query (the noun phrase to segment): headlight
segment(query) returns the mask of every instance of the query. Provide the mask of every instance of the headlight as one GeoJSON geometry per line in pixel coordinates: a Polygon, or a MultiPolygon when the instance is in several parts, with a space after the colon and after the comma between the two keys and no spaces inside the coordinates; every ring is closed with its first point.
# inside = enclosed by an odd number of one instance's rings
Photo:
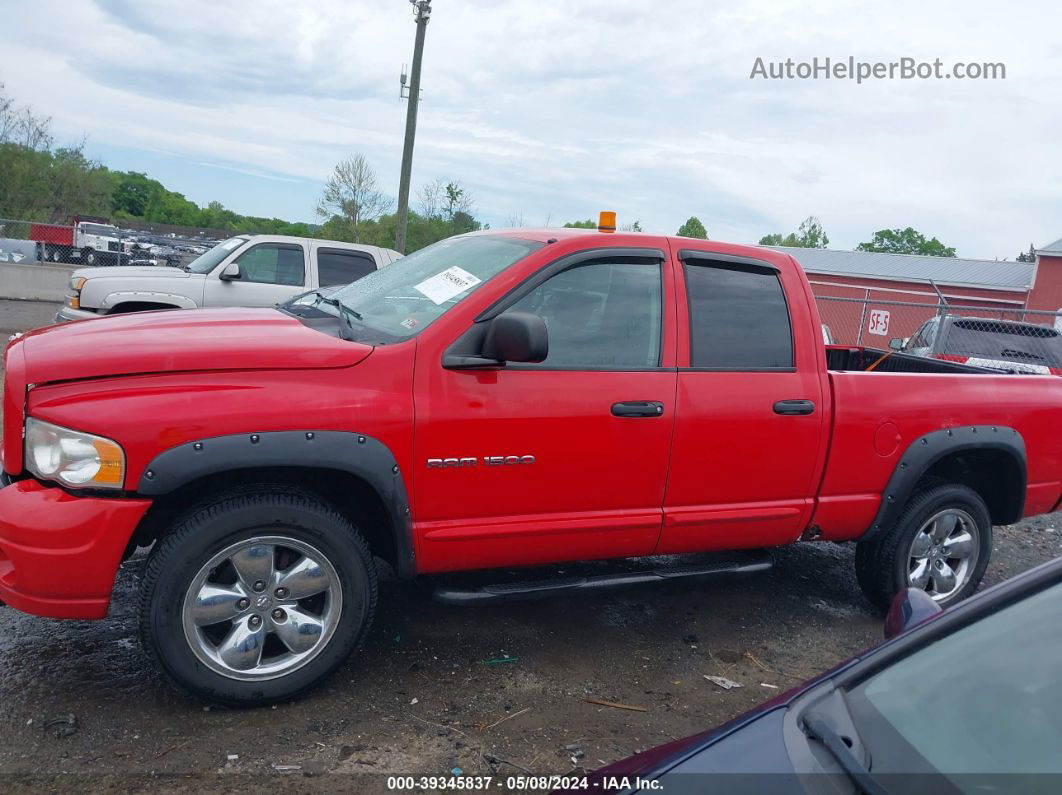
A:
{"type": "Polygon", "coordinates": [[[80,309],[80,293],[87,279],[84,277],[71,277],[69,284],[69,288],[73,291],[71,295],[67,297],[67,306],[74,309],[80,309]]]}
{"type": "Polygon", "coordinates": [[[84,487],[121,489],[124,481],[125,459],[121,447],[112,440],[68,429],[32,418],[27,418],[25,432],[25,458],[27,469],[41,479],[58,481],[70,487],[84,487]]]}

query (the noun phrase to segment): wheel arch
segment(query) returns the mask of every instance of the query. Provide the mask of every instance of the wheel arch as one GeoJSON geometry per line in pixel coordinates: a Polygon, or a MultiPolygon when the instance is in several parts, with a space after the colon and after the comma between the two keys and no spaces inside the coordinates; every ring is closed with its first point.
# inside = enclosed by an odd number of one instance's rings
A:
{"type": "Polygon", "coordinates": [[[883,493],[881,505],[871,525],[861,537],[861,541],[871,540],[897,521],[904,507],[922,484],[941,480],[963,484],[974,490],[986,502],[993,525],[1008,524],[1019,520],[1023,515],[1027,483],[1026,450],[1023,436],[1015,429],[1004,426],[963,426],[931,432],[916,439],[906,448],[883,493]]]}
{"type": "Polygon", "coordinates": [[[167,450],[155,456],[140,476],[136,493],[155,498],[155,503],[134,536],[129,548],[146,545],[163,532],[177,514],[209,495],[262,483],[294,486],[324,499],[346,514],[364,518],[360,528],[373,553],[387,561],[401,578],[415,577],[416,567],[408,494],[395,458],[388,447],[370,436],[348,432],[308,430],[226,435],[189,442],[167,450]]]}

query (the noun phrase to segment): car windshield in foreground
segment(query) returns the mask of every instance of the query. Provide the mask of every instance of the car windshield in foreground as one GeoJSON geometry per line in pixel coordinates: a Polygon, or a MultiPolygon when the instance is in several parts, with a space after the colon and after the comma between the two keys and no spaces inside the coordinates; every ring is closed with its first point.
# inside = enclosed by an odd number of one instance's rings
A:
{"type": "MultiPolygon", "coordinates": [[[[351,323],[351,331],[360,341],[386,343],[408,338],[421,331],[495,275],[540,247],[541,243],[509,237],[478,235],[446,239],[413,253],[342,288],[331,296],[351,311],[346,314],[357,319],[351,323]]],[[[338,309],[322,303],[317,306],[322,311],[338,314],[338,309]]]]}
{"type": "MultiPolygon", "coordinates": [[[[897,661],[848,692],[848,704],[860,734],[870,750],[874,775],[936,771],[945,775],[962,792],[984,791],[984,774],[1025,776],[1031,785],[1033,774],[1062,774],[1062,634],[1058,630],[1058,617],[1062,610],[1062,584],[1055,584],[962,628],[897,661]]],[[[1007,791],[1024,791],[1020,780],[1014,779],[1007,791]]]]}
{"type": "Polygon", "coordinates": [[[249,240],[243,237],[234,237],[220,243],[192,261],[186,266],[186,270],[195,273],[208,273],[230,254],[249,240]]]}

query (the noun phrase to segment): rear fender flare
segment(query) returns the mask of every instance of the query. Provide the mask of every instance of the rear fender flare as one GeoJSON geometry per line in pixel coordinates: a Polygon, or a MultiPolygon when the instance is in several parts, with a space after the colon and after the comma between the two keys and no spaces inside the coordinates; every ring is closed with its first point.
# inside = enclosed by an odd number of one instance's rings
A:
{"type": "Polygon", "coordinates": [[[136,490],[139,495],[155,497],[171,493],[182,486],[205,476],[240,470],[270,467],[301,467],[336,470],[354,475],[369,484],[379,496],[390,518],[397,552],[397,574],[407,578],[415,574],[415,558],[411,517],[407,490],[395,457],[385,444],[367,435],[353,432],[306,430],[225,435],[189,442],[169,449],[155,456],[142,473],[136,490]]]}
{"type": "MultiPolygon", "coordinates": [[[[986,450],[1000,451],[1012,457],[1019,468],[1022,491],[1021,502],[1023,507],[1027,480],[1027,459],[1024,439],[1017,430],[1004,426],[962,426],[927,433],[914,440],[905,450],[882,495],[881,504],[873,522],[859,540],[866,541],[874,539],[896,522],[921,479],[932,466],[947,456],[963,451],[986,450]]],[[[1020,508],[1015,521],[1022,514],[1020,508]]]]}

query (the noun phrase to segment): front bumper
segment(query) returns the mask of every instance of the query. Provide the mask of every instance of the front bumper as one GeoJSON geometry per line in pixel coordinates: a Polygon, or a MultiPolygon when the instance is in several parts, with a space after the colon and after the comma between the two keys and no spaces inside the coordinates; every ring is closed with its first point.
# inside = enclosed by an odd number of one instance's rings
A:
{"type": "Polygon", "coordinates": [[[23,612],[45,617],[89,619],[106,617],[116,573],[124,551],[134,531],[151,504],[151,500],[74,496],[61,489],[47,486],[28,478],[0,488],[0,601],[23,612]]]}
{"type": "Polygon", "coordinates": [[[98,318],[102,316],[90,310],[72,309],[64,304],[58,311],[53,322],[57,323],[68,322],[78,320],[98,318]]]}

